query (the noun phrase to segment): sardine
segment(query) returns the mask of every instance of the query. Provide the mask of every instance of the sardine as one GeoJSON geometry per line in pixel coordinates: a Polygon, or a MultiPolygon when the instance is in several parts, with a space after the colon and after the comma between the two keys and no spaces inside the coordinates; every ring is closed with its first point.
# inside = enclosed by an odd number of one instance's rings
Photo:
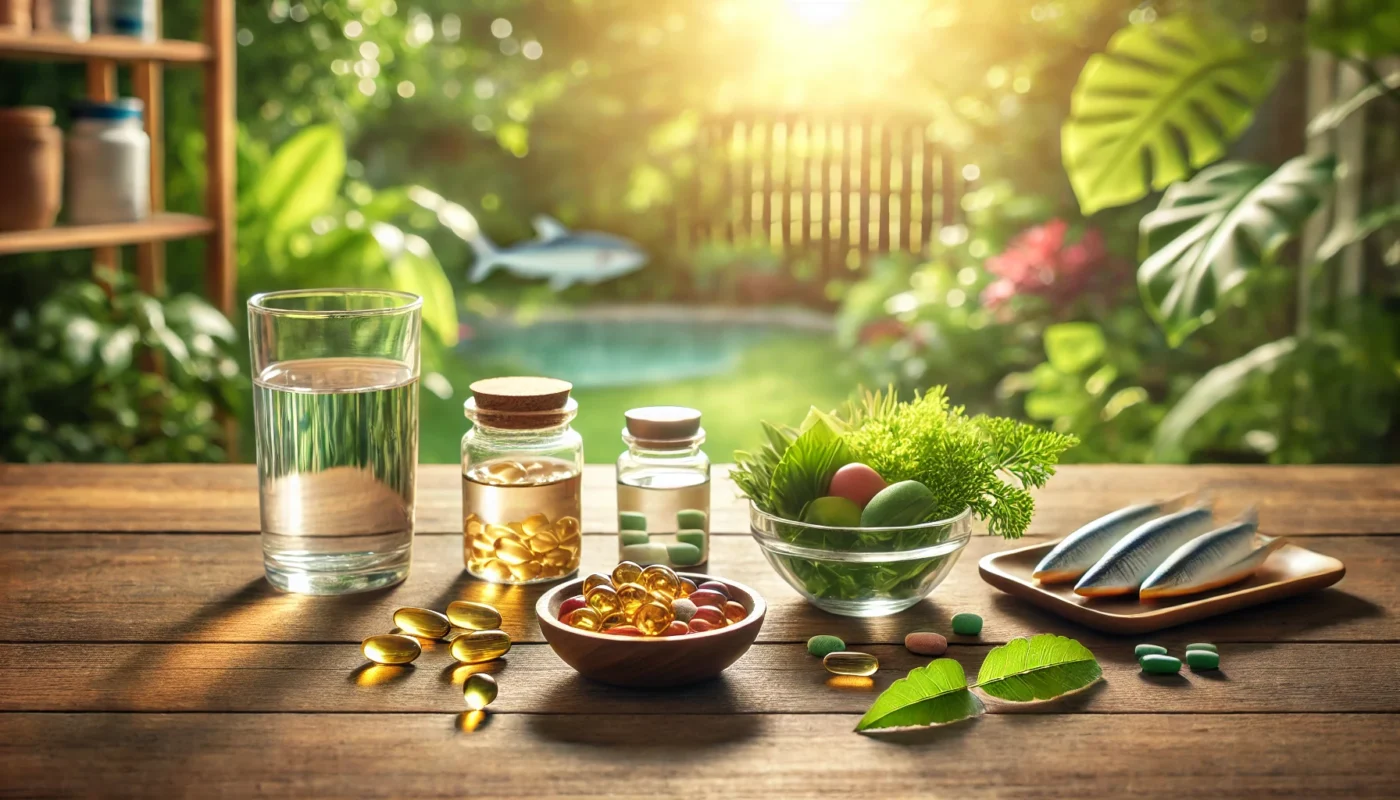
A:
{"type": "Polygon", "coordinates": [[[1074,587],[1075,594],[1088,597],[1110,596],[1136,593],[1142,583],[1164,559],[1179,547],[1210,528],[1213,519],[1210,505],[1199,505],[1194,507],[1143,523],[1115,544],[1088,570],[1074,587]]]}
{"type": "Polygon", "coordinates": [[[1141,599],[1165,598],[1192,594],[1227,585],[1243,579],[1254,573],[1272,551],[1283,543],[1278,537],[1259,537],[1263,544],[1256,544],[1257,513],[1251,508],[1238,521],[1201,535],[1182,545],[1162,562],[1142,584],[1139,593],[1141,599]]]}
{"type": "Polygon", "coordinates": [[[1080,527],[1057,544],[1039,563],[1032,574],[1033,578],[1044,584],[1071,582],[1077,580],[1116,543],[1143,523],[1181,507],[1181,498],[1172,501],[1132,505],[1103,516],[1080,527]]]}

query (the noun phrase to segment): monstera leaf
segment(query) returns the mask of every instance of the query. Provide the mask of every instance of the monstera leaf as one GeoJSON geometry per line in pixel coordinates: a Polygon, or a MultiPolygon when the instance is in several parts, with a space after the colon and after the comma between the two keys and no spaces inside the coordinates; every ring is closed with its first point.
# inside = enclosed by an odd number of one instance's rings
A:
{"type": "Polygon", "coordinates": [[[1072,94],[1071,116],[1062,129],[1062,160],[1084,214],[1138,200],[1152,189],[1161,190],[1223,156],[1227,145],[1246,129],[1253,118],[1253,106],[1269,93],[1278,74],[1278,61],[1245,38],[1190,17],[1172,17],[1150,25],[1133,25],[1114,34],[1105,52],[1089,58],[1072,94]]]}
{"type": "Polygon", "coordinates": [[[1220,296],[1237,285],[1265,259],[1296,234],[1300,225],[1315,209],[1332,178],[1334,160],[1330,157],[1301,156],[1288,161],[1275,172],[1263,165],[1229,162],[1207,169],[1188,182],[1174,185],[1165,195],[1160,206],[1141,220],[1140,233],[1145,259],[1138,271],[1138,282],[1149,312],[1159,321],[1173,347],[1208,320],[1220,296]]]}

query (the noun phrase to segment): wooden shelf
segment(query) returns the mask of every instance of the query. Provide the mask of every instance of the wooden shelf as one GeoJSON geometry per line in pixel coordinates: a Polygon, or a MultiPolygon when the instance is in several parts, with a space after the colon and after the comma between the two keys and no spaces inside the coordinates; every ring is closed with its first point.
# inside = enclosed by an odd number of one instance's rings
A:
{"type": "Polygon", "coordinates": [[[186,214],[158,213],[141,222],[82,226],[59,226],[43,230],[0,232],[0,255],[127,245],[187,238],[211,234],[216,230],[214,220],[186,214]]]}
{"type": "Polygon", "coordinates": [[[94,35],[87,41],[80,41],[46,32],[21,34],[0,30],[0,58],[13,58],[29,60],[71,60],[102,59],[126,62],[143,61],[158,61],[173,64],[199,64],[213,60],[213,50],[209,45],[198,42],[175,40],[142,41],[133,37],[94,35]]]}

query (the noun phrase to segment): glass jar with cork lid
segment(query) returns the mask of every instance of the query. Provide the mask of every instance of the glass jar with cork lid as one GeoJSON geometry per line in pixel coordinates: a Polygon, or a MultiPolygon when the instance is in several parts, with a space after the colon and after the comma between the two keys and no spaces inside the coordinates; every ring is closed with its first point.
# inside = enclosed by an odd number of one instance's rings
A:
{"type": "Polygon", "coordinates": [[[506,377],[477,381],[470,386],[473,396],[465,402],[465,415],[473,424],[462,440],[464,560],[471,575],[494,583],[523,584],[558,580],[572,576],[578,569],[581,546],[581,484],[583,460],[583,441],[570,425],[578,406],[569,395],[573,386],[566,381],[535,377],[506,377]]]}
{"type": "Polygon", "coordinates": [[[629,410],[625,415],[626,425],[621,435],[628,448],[617,461],[617,494],[619,513],[619,558],[643,565],[660,564],[672,567],[691,567],[708,562],[710,494],[710,460],[700,448],[705,439],[699,410],[676,406],[657,406],[629,410]]]}

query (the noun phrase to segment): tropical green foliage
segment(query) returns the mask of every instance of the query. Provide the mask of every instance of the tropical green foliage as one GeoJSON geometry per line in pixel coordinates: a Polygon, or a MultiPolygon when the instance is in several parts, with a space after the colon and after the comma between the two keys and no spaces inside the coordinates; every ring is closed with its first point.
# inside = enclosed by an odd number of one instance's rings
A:
{"type": "Polygon", "coordinates": [[[1317,207],[1331,182],[1336,160],[1330,157],[1300,156],[1275,169],[1232,161],[1206,169],[1189,181],[1174,184],[1166,192],[1159,207],[1141,220],[1143,260],[1137,276],[1146,305],[1167,333],[1168,342],[1176,346],[1193,330],[1212,319],[1223,295],[1240,286],[1261,263],[1272,260],[1282,246],[1298,233],[1303,222],[1317,207]]]}
{"type": "Polygon", "coordinates": [[[1278,74],[1278,59],[1222,26],[1205,25],[1188,17],[1173,17],[1153,24],[1128,26],[1115,35],[1104,52],[1090,58],[1075,88],[1070,117],[1062,130],[1063,161],[1085,215],[1140,199],[1151,189],[1164,189],[1224,155],[1226,146],[1243,132],[1253,119],[1253,105],[1268,94],[1278,74]]]}

